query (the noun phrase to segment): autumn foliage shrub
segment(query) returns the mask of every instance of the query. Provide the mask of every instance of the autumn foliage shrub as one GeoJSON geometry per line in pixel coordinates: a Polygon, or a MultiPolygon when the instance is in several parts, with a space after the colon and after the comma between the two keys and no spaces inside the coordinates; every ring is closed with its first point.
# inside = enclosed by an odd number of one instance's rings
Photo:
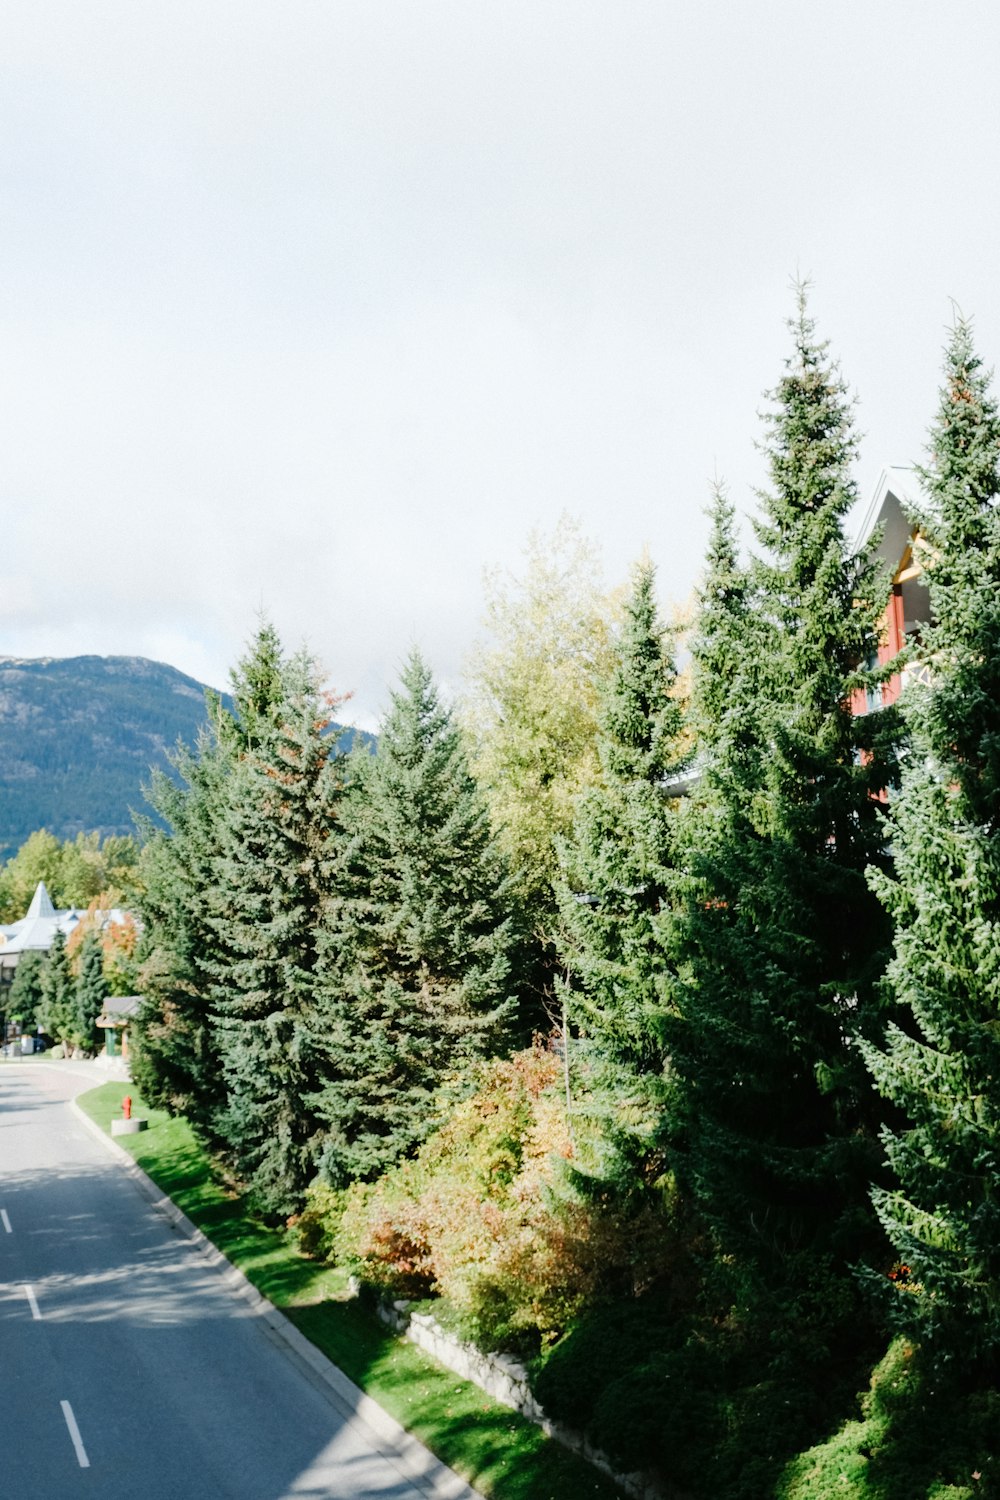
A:
{"type": "Polygon", "coordinates": [[[560,1059],[540,1044],[507,1060],[495,1060],[480,1067],[475,1094],[455,1104],[415,1157],[370,1184],[356,1184],[322,1208],[314,1191],[303,1219],[318,1212],[330,1226],[324,1232],[333,1257],[351,1265],[364,1282],[392,1296],[444,1298],[450,1323],[480,1346],[530,1351],[551,1344],[582,1310],[630,1277],[638,1246],[657,1247],[660,1236],[619,1211],[601,1191],[586,1192],[574,1178],[580,1160],[567,1126],[560,1059]]]}

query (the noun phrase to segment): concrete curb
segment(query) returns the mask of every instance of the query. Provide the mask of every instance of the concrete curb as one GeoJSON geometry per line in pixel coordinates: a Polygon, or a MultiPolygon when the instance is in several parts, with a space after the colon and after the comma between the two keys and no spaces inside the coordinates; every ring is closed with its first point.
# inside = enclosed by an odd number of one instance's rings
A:
{"type": "Polygon", "coordinates": [[[398,1466],[407,1480],[434,1500],[482,1500],[481,1494],[442,1462],[354,1383],[292,1324],[160,1189],[125,1149],[104,1132],[73,1100],[68,1101],[83,1125],[115,1155],[152,1206],[210,1264],[218,1270],[229,1289],[249,1303],[271,1333],[343,1416],[368,1428],[375,1448],[398,1466]]]}

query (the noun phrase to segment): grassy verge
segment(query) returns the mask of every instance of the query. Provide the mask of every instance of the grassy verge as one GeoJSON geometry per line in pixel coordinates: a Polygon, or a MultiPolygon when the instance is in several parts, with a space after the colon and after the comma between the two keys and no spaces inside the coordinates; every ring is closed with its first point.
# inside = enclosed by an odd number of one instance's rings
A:
{"type": "MultiPolygon", "coordinates": [[[[387,1334],[347,1293],[343,1272],[311,1262],[297,1253],[284,1234],[254,1221],[241,1199],[226,1191],[214,1172],[211,1161],[184,1121],[143,1106],[132,1088],[135,1109],[149,1119],[149,1129],[138,1135],[117,1138],[142,1168],[207,1237],[347,1375],[438,1456],[485,1495],[504,1500],[614,1500],[620,1491],[588,1464],[545,1437],[536,1426],[436,1364],[405,1340],[387,1334]]],[[[124,1086],[114,1081],[78,1097],[79,1106],[106,1132],[120,1112],[124,1086]]]]}

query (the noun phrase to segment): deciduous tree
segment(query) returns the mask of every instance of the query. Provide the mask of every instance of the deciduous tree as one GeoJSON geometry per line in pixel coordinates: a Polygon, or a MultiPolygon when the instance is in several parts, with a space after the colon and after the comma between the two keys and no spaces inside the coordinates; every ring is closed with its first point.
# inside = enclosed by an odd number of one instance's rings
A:
{"type": "Polygon", "coordinates": [[[555,839],[570,832],[577,795],[600,778],[597,743],[601,682],[612,668],[610,605],[601,587],[597,554],[574,523],[564,516],[553,537],[533,535],[527,545],[525,574],[517,579],[489,578],[486,624],[490,639],[472,655],[464,720],[470,739],[472,768],[487,797],[491,817],[525,905],[540,927],[549,927],[554,909],[553,885],[557,866],[555,839]]]}

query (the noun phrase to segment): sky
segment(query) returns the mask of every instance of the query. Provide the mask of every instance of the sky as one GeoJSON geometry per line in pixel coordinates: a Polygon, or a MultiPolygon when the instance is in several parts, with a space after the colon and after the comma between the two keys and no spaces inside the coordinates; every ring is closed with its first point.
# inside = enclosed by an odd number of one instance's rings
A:
{"type": "Polygon", "coordinates": [[[551,533],[566,512],[600,548],[609,587],[649,548],[664,605],[689,595],[702,567],[710,481],[718,476],[746,514],[764,477],[760,413],[783,370],[795,277],[810,279],[812,311],[856,398],[862,441],[856,472],[863,507],[883,466],[921,459],[954,301],[972,319],[983,358],[1000,360],[1000,110],[996,109],[1000,9],[989,1],[805,4],[800,0],[352,0],[7,0],[0,23],[0,655],[148,655],[219,687],[265,611],[289,648],[309,645],[336,691],[354,693],[341,717],[374,728],[408,650],[419,645],[449,696],[461,693],[463,664],[482,630],[484,568],[518,573],[530,532],[551,533]]]}

